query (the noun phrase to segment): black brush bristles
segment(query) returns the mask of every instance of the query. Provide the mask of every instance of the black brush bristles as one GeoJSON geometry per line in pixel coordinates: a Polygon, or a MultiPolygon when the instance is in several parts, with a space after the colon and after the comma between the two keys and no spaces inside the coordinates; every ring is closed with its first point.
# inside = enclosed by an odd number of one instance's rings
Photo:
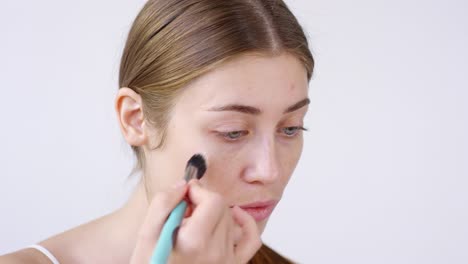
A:
{"type": "MultiPolygon", "coordinates": [[[[196,170],[196,177],[197,179],[201,179],[206,171],[207,167],[206,166],[206,162],[204,157],[200,154],[194,154],[187,163],[186,170],[186,171],[190,170],[190,167],[194,167],[196,170]]],[[[190,179],[185,179],[188,180],[190,179]]]]}

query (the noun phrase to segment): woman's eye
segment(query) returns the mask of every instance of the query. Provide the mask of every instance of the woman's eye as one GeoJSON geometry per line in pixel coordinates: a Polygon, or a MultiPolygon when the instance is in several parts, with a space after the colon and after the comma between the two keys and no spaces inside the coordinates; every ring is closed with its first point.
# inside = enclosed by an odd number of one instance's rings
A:
{"type": "Polygon", "coordinates": [[[295,126],[293,127],[286,127],[282,129],[284,133],[285,134],[287,135],[285,136],[291,137],[295,135],[301,130],[308,130],[303,127],[299,126],[295,126]]]}
{"type": "Polygon", "coordinates": [[[228,132],[222,132],[221,135],[225,138],[232,141],[232,140],[236,140],[240,138],[242,136],[248,133],[246,132],[248,131],[232,131],[228,132]]]}

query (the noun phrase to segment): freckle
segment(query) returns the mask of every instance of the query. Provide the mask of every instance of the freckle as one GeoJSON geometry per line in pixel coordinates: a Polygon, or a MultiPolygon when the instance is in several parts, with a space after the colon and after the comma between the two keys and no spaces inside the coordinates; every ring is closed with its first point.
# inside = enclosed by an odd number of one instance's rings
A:
{"type": "Polygon", "coordinates": [[[289,89],[289,91],[293,91],[294,89],[294,84],[290,84],[289,89]]]}

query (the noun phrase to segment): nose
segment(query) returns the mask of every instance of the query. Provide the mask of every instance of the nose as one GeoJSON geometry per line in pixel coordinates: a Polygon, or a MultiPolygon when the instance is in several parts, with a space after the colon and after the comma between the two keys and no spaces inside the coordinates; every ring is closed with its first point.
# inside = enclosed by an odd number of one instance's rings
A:
{"type": "Polygon", "coordinates": [[[251,160],[249,169],[245,175],[245,180],[250,183],[258,182],[260,183],[267,184],[272,183],[278,180],[280,176],[280,166],[279,161],[277,157],[277,152],[275,147],[275,143],[273,139],[264,139],[252,152],[251,160]]]}

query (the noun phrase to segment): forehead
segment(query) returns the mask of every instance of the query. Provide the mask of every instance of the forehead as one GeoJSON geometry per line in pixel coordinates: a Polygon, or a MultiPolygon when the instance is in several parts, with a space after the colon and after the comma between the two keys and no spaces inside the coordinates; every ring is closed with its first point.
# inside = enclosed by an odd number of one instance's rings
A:
{"type": "Polygon", "coordinates": [[[276,106],[282,109],[307,97],[308,82],[306,69],[298,59],[292,55],[284,53],[280,55],[272,57],[249,54],[243,55],[228,61],[202,76],[187,86],[181,95],[177,103],[189,108],[207,109],[215,105],[230,103],[236,103],[255,106],[261,108],[268,108],[268,106],[276,106]]]}

